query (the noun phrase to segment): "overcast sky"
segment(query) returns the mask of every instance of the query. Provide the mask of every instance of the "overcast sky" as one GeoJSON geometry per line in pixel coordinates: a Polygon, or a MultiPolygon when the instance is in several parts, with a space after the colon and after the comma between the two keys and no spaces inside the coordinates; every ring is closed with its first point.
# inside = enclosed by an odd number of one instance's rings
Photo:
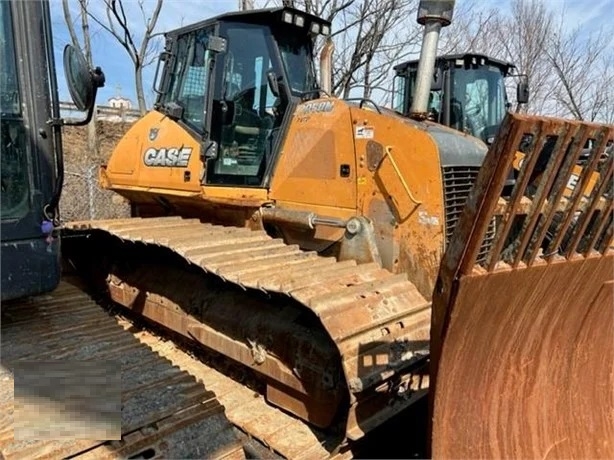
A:
{"type": "MultiPolygon", "coordinates": [[[[121,95],[136,103],[132,63],[125,50],[118,44],[116,40],[90,20],[92,35],[92,52],[95,65],[101,66],[106,76],[106,85],[99,93],[98,104],[106,104],[110,97],[121,95]]],[[[226,12],[236,10],[238,6],[238,0],[165,0],[155,31],[163,32],[226,12]]],[[[554,11],[564,12],[564,22],[568,28],[581,27],[587,32],[594,28],[611,26],[614,9],[614,0],[543,0],[554,11]]],[[[65,45],[70,41],[63,16],[61,0],[50,0],[54,38],[54,44],[61,100],[69,100],[62,67],[62,52],[65,45]]],[[[143,29],[142,18],[136,0],[125,0],[128,18],[133,19],[138,30],[143,29]]],[[[153,101],[152,79],[156,64],[147,67],[144,74],[144,85],[149,104],[153,101]]],[[[480,0],[486,9],[493,6],[504,9],[509,8],[509,0],[480,0]]],[[[90,4],[101,18],[105,18],[103,2],[90,0],[90,4]]],[[[74,20],[78,15],[77,0],[69,0],[74,20]]],[[[151,11],[154,0],[144,0],[146,10],[151,11]]],[[[614,47],[614,33],[611,43],[614,47]]],[[[416,21],[412,16],[408,21],[416,21]]],[[[463,1],[457,0],[457,4],[463,1]]]]}

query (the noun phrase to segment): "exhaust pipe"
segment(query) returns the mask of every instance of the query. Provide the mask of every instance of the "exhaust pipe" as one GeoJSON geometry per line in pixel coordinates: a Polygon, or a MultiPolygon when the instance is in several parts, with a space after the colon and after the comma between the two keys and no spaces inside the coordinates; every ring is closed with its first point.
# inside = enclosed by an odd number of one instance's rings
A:
{"type": "Polygon", "coordinates": [[[420,57],[417,71],[416,86],[414,97],[410,111],[410,117],[421,120],[427,118],[428,101],[435,64],[438,42],[441,29],[451,24],[455,0],[421,0],[418,9],[417,22],[425,27],[420,57]]]}
{"type": "Polygon", "coordinates": [[[334,50],[334,45],[332,40],[329,36],[326,40],[321,52],[320,57],[320,87],[326,94],[330,95],[332,90],[332,54],[334,50]]]}

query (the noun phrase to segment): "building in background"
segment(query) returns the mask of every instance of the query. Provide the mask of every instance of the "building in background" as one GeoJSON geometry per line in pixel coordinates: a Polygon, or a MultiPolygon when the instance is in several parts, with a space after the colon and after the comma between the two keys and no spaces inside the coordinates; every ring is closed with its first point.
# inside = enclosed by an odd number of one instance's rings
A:
{"type": "Polygon", "coordinates": [[[121,109],[132,109],[132,103],[129,99],[119,95],[112,97],[108,99],[108,106],[121,109]]]}

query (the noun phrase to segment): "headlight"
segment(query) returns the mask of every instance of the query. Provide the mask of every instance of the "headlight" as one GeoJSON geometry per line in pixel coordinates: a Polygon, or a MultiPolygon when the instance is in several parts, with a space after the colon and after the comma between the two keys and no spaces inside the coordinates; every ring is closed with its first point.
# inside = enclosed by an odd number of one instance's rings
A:
{"type": "Polygon", "coordinates": [[[327,25],[323,25],[321,29],[321,33],[326,36],[330,34],[330,27],[327,25]]]}
{"type": "Polygon", "coordinates": [[[295,15],[294,20],[295,25],[301,27],[305,26],[304,25],[304,18],[303,16],[295,15]]]}
{"type": "Polygon", "coordinates": [[[293,21],[293,17],[292,13],[288,12],[284,12],[282,16],[282,21],[291,24],[293,21]]]}
{"type": "Polygon", "coordinates": [[[319,34],[320,32],[320,25],[317,23],[313,22],[311,25],[310,29],[311,33],[315,34],[319,34]]]}

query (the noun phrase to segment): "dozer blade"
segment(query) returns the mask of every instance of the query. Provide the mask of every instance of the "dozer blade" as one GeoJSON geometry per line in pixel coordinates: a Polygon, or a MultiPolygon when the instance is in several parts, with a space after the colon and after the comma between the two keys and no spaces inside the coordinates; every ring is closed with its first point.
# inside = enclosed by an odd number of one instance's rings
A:
{"type": "Polygon", "coordinates": [[[499,136],[491,148],[443,260],[434,296],[432,327],[432,453],[434,458],[614,458],[614,273],[612,183],[613,161],[611,150],[614,126],[509,114],[504,121],[499,136]],[[510,196],[501,200],[504,182],[510,173],[517,150],[523,150],[525,157],[510,196]],[[495,235],[487,259],[477,264],[475,259],[491,220],[496,219],[495,235]],[[588,157],[580,155],[588,140],[592,146],[588,157]],[[534,174],[539,162],[542,174],[534,174]]]}

